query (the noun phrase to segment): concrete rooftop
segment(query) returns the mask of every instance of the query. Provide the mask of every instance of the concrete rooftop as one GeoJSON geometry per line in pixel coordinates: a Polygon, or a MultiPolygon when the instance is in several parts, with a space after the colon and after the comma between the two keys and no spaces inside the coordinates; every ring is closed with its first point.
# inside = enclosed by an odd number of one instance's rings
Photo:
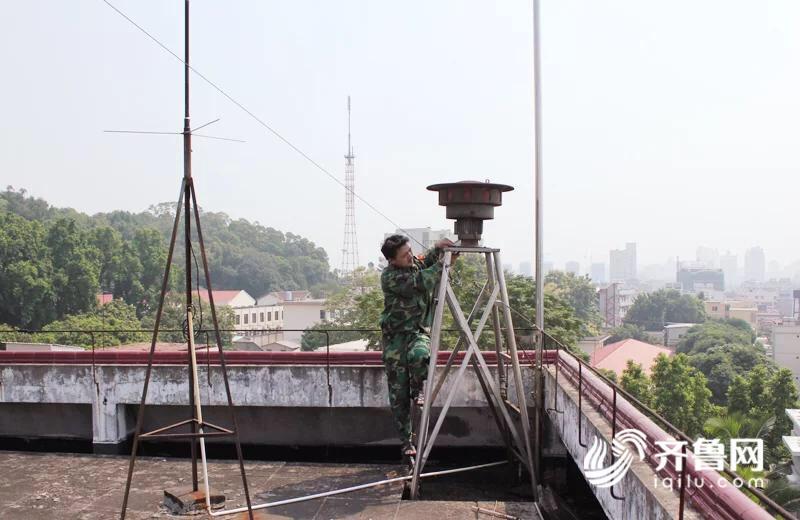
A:
{"type": "MultiPolygon", "coordinates": [[[[128,457],[64,454],[8,452],[0,451],[0,518],[29,520],[59,518],[91,520],[119,518],[128,465],[128,457]]],[[[263,518],[286,519],[409,519],[434,518],[438,520],[493,517],[473,510],[475,506],[520,518],[530,518],[534,516],[532,503],[516,501],[508,494],[509,500],[490,500],[489,483],[497,480],[496,469],[472,473],[439,478],[427,488],[429,501],[401,501],[402,483],[397,483],[336,496],[263,510],[267,514],[263,518]],[[453,498],[459,496],[470,496],[471,500],[458,501],[432,500],[438,498],[453,498]]],[[[398,476],[398,465],[269,462],[247,462],[245,466],[254,503],[291,498],[398,476]]],[[[136,462],[127,519],[178,518],[161,507],[164,489],[182,488],[191,484],[191,464],[189,460],[140,457],[136,462]]],[[[237,461],[213,461],[208,465],[212,488],[226,494],[228,509],[245,505],[237,461]]]]}

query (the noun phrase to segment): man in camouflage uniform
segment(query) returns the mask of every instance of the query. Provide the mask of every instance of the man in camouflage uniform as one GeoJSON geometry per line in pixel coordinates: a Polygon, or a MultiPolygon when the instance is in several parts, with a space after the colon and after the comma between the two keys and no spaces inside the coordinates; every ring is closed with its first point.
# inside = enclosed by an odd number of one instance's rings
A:
{"type": "Polygon", "coordinates": [[[396,426],[402,442],[404,456],[414,456],[415,450],[411,442],[411,400],[422,402],[421,390],[427,375],[430,353],[430,329],[432,318],[433,289],[441,277],[443,248],[454,244],[448,239],[441,240],[420,259],[413,257],[408,237],[393,234],[385,240],[381,250],[389,263],[381,274],[381,284],[384,295],[384,309],[380,318],[383,348],[383,360],[387,377],[390,405],[396,426]]]}

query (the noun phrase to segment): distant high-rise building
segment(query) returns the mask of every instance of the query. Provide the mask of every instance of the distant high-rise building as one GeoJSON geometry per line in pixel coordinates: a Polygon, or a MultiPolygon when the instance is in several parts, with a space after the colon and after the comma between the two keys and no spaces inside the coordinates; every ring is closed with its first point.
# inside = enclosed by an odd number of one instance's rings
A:
{"type": "Polygon", "coordinates": [[[745,252],[744,269],[744,276],[746,281],[753,281],[760,282],[764,281],[765,275],[765,267],[766,263],[763,249],[757,246],[749,249],[745,252]]]}
{"type": "Polygon", "coordinates": [[[572,273],[576,275],[578,275],[580,270],[580,266],[578,262],[574,261],[568,261],[565,265],[565,271],[568,273],[572,273]]]}
{"type": "Polygon", "coordinates": [[[632,305],[637,294],[635,290],[631,289],[623,289],[621,283],[611,283],[605,287],[601,287],[597,292],[598,304],[600,313],[604,327],[613,328],[621,325],[625,316],[632,305]]]}
{"type": "Polygon", "coordinates": [[[522,261],[524,262],[520,262],[519,269],[520,274],[528,277],[532,276],[532,269],[531,262],[529,261],[522,261]]]}
{"type": "Polygon", "coordinates": [[[737,286],[739,282],[738,269],[738,260],[737,256],[732,254],[729,251],[725,254],[719,256],[720,267],[723,271],[727,289],[731,289],[737,286]]]}
{"type": "Polygon", "coordinates": [[[782,265],[777,261],[773,260],[768,262],[767,269],[766,278],[771,279],[769,280],[776,279],[780,279],[782,275],[782,265]]]}
{"type": "Polygon", "coordinates": [[[542,263],[542,267],[543,275],[545,276],[552,271],[553,271],[554,267],[553,262],[549,261],[543,261],[542,263]]]}
{"type": "Polygon", "coordinates": [[[606,268],[605,264],[601,262],[601,263],[591,263],[590,275],[591,279],[596,283],[606,283],[606,268]]]}
{"type": "Polygon", "coordinates": [[[698,246],[696,253],[696,260],[699,267],[710,269],[714,269],[718,267],[719,257],[718,251],[715,249],[703,246],[698,246]]]}
{"type": "Polygon", "coordinates": [[[723,291],[725,287],[724,278],[724,272],[720,269],[690,268],[680,268],[677,274],[677,282],[680,284],[683,291],[696,293],[707,289],[719,291],[723,291]]]}
{"type": "Polygon", "coordinates": [[[610,250],[610,271],[609,275],[610,281],[624,281],[635,280],[637,276],[636,243],[627,243],[624,250],[610,250]]]}

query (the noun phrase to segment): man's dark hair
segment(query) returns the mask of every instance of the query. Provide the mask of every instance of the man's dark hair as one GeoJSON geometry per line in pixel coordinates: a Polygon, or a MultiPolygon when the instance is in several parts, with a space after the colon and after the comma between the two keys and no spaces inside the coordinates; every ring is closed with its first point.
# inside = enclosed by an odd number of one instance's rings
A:
{"type": "Polygon", "coordinates": [[[381,252],[387,260],[393,259],[396,255],[399,248],[409,242],[409,238],[403,235],[395,234],[385,239],[381,248],[381,252]]]}

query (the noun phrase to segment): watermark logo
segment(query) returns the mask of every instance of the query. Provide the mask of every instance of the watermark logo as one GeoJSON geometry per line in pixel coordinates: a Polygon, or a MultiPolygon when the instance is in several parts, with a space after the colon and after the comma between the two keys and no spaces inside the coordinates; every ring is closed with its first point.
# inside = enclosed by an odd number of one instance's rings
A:
{"type": "Polygon", "coordinates": [[[633,462],[634,454],[624,446],[632,445],[640,461],[645,458],[646,437],[641,431],[634,429],[626,429],[617,433],[612,440],[612,452],[615,458],[614,462],[609,466],[605,468],[604,463],[608,449],[608,445],[604,440],[600,439],[595,435],[591,447],[584,457],[583,468],[587,479],[589,483],[601,488],[611,487],[620,481],[624,476],[633,462]]]}
{"type": "MultiPolygon", "coordinates": [[[[606,467],[605,460],[608,453],[608,443],[595,435],[592,445],[584,457],[583,468],[588,482],[599,488],[608,488],[620,482],[631,466],[636,455],[641,460],[645,459],[647,439],[644,433],[636,429],[626,429],[617,433],[612,440],[613,463],[606,467]]],[[[700,437],[692,443],[691,452],[693,456],[695,470],[701,473],[709,470],[722,471],[727,461],[734,472],[741,466],[748,466],[757,472],[763,471],[763,461],[764,451],[763,440],[758,438],[735,438],[730,440],[729,460],[726,460],[726,446],[718,439],[708,439],[700,437]]],[[[675,471],[681,472],[688,455],[689,442],[682,440],[655,441],[658,451],[654,455],[654,459],[657,463],[656,472],[663,472],[669,463],[675,471]]],[[[764,478],[756,477],[746,481],[738,477],[731,482],[718,475],[716,479],[697,474],[686,479],[686,487],[701,487],[708,485],[722,488],[730,486],[738,488],[745,486],[759,488],[764,488],[764,478]]],[[[657,475],[654,478],[654,486],[674,489],[676,482],[679,488],[681,484],[680,477],[674,483],[672,477],[666,476],[662,478],[657,475]]]]}

